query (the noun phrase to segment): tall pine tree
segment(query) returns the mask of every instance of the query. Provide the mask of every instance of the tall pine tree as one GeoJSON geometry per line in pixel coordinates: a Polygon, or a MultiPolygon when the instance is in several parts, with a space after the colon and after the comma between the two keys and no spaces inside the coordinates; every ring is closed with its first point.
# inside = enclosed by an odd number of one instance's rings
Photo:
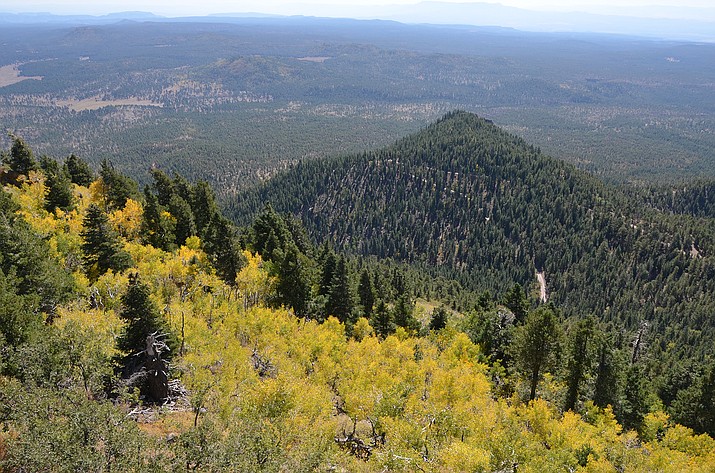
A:
{"type": "MultiPolygon", "coordinates": [[[[125,321],[126,325],[117,341],[117,348],[124,353],[123,362],[124,366],[130,365],[133,358],[146,349],[146,337],[155,333],[164,337],[168,340],[167,346],[171,347],[176,345],[175,338],[171,333],[163,317],[150,297],[151,292],[149,286],[141,280],[137,272],[129,275],[129,281],[126,292],[121,298],[121,307],[118,316],[125,321]]],[[[163,359],[169,359],[174,355],[169,352],[163,359]]]]}
{"type": "Polygon", "coordinates": [[[332,286],[333,278],[335,274],[337,262],[336,256],[333,251],[326,247],[322,265],[319,287],[319,295],[329,295],[332,286]]]}
{"type": "Polygon", "coordinates": [[[65,161],[64,168],[70,177],[71,182],[81,186],[88,187],[95,179],[94,174],[88,164],[83,160],[74,154],[70,154],[65,161]]]}
{"type": "Polygon", "coordinates": [[[544,372],[555,366],[560,345],[560,327],[554,310],[549,307],[543,307],[530,312],[526,317],[523,324],[515,329],[512,347],[513,356],[517,368],[528,381],[530,389],[529,400],[535,399],[538,383],[544,372]]]}
{"type": "Polygon", "coordinates": [[[396,298],[394,309],[394,323],[398,326],[404,328],[409,331],[418,331],[420,327],[420,322],[414,317],[414,309],[415,305],[407,293],[403,293],[396,298]]]}
{"type": "Polygon", "coordinates": [[[130,198],[137,199],[139,194],[136,182],[127,176],[121,173],[108,161],[104,160],[101,165],[100,175],[104,189],[105,203],[106,207],[112,210],[124,208],[126,201],[130,198]]]}
{"type": "Polygon", "coordinates": [[[55,160],[48,157],[42,157],[40,163],[45,176],[45,185],[47,190],[45,196],[45,209],[49,212],[53,212],[57,208],[67,211],[74,207],[74,198],[72,190],[70,177],[65,169],[60,167],[55,160]]]}
{"type": "Polygon", "coordinates": [[[593,399],[594,404],[602,408],[609,406],[615,407],[618,401],[619,383],[619,374],[622,368],[622,363],[617,351],[614,349],[612,340],[607,335],[602,333],[598,340],[596,363],[596,376],[594,388],[593,399]]]}
{"type": "Polygon", "coordinates": [[[292,243],[287,249],[285,255],[278,264],[277,303],[292,308],[297,316],[302,317],[307,316],[308,306],[311,296],[311,285],[310,274],[308,266],[308,260],[292,243]]]}
{"type": "Polygon", "coordinates": [[[649,409],[647,401],[647,391],[645,375],[643,367],[636,363],[629,366],[626,372],[626,376],[622,399],[619,407],[616,411],[617,418],[625,429],[630,430],[636,430],[641,427],[643,420],[649,409]]]}
{"type": "Polygon", "coordinates": [[[3,163],[9,166],[14,171],[20,174],[26,175],[31,171],[38,169],[38,164],[36,161],[32,150],[23,139],[13,134],[8,134],[12,141],[12,145],[9,153],[3,153],[3,163]]]}
{"type": "Polygon", "coordinates": [[[84,230],[80,233],[83,239],[82,248],[84,255],[85,268],[90,280],[95,280],[109,270],[119,271],[127,269],[132,265],[131,257],[121,246],[118,234],[113,229],[105,212],[100,209],[96,204],[90,204],[83,222],[84,230]]]}
{"type": "Polygon", "coordinates": [[[209,224],[204,233],[203,240],[203,249],[208,254],[219,277],[228,284],[234,286],[236,283],[236,277],[238,273],[245,264],[245,260],[236,234],[236,230],[233,224],[224,217],[219,214],[209,220],[209,224]]]}
{"type": "Polygon", "coordinates": [[[505,295],[503,301],[504,305],[515,314],[515,322],[517,325],[523,323],[527,315],[529,307],[526,294],[521,285],[515,284],[505,295]]]}
{"type": "Polygon", "coordinates": [[[144,190],[145,198],[145,204],[143,210],[141,225],[141,238],[144,243],[163,250],[168,251],[172,250],[176,239],[175,234],[175,221],[166,214],[164,208],[160,204],[155,194],[153,194],[147,186],[144,190]]]}
{"type": "Polygon", "coordinates": [[[175,218],[175,242],[177,246],[183,245],[186,241],[186,239],[197,234],[197,231],[193,213],[190,206],[183,198],[175,194],[170,199],[168,205],[169,212],[175,218]]]}
{"type": "Polygon", "coordinates": [[[373,284],[367,268],[364,268],[361,273],[358,289],[359,302],[362,308],[364,316],[369,319],[372,315],[375,298],[373,284]]]}
{"type": "Polygon", "coordinates": [[[377,335],[383,339],[394,332],[395,328],[391,312],[384,301],[385,300],[380,300],[377,304],[371,318],[371,324],[377,335]]]}
{"type": "Polygon", "coordinates": [[[325,309],[326,316],[335,316],[342,322],[347,324],[354,322],[352,319],[352,314],[354,307],[354,302],[350,285],[349,275],[345,258],[341,256],[337,263],[325,309]]]}
{"type": "Polygon", "coordinates": [[[578,402],[582,387],[585,377],[591,366],[591,354],[589,350],[593,336],[594,328],[594,322],[593,318],[589,317],[580,321],[577,325],[571,344],[571,348],[568,361],[566,378],[567,388],[564,406],[564,410],[573,410],[578,402]]]}
{"type": "Polygon", "coordinates": [[[448,313],[446,309],[442,306],[441,306],[434,309],[432,313],[429,325],[429,329],[433,331],[438,331],[446,327],[447,323],[448,313]]]}
{"type": "MultiPolygon", "coordinates": [[[[191,190],[191,200],[188,202],[191,206],[195,221],[196,228],[199,235],[203,237],[208,228],[210,222],[214,219],[220,217],[220,212],[219,212],[214,193],[209,184],[204,181],[199,181],[191,190]]],[[[182,187],[183,183],[181,179],[175,179],[175,188],[180,196],[186,200],[182,187]]]]}
{"type": "Polygon", "coordinates": [[[673,415],[675,421],[692,428],[698,433],[706,433],[711,436],[715,436],[715,360],[708,360],[702,372],[691,386],[678,392],[675,400],[670,411],[673,415]]]}
{"type": "Polygon", "coordinates": [[[170,199],[175,195],[174,183],[171,178],[162,171],[157,169],[152,169],[150,173],[153,179],[153,186],[156,192],[157,198],[160,204],[165,207],[169,206],[170,199]]]}

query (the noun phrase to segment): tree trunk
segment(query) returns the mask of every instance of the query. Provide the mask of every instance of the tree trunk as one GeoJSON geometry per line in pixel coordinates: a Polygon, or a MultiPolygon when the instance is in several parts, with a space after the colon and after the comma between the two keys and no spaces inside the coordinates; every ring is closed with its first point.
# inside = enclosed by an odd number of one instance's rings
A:
{"type": "Polygon", "coordinates": [[[532,371],[531,381],[530,400],[534,400],[536,396],[536,390],[538,382],[539,376],[539,370],[537,369],[532,371]]]}
{"type": "Polygon", "coordinates": [[[147,390],[146,394],[155,401],[162,401],[168,397],[168,365],[166,361],[161,359],[161,351],[156,349],[157,342],[154,335],[147,336],[147,348],[145,352],[145,361],[144,368],[147,374],[145,384],[147,390]]]}
{"type": "Polygon", "coordinates": [[[147,357],[145,364],[145,368],[147,373],[146,382],[147,395],[156,401],[162,401],[168,397],[168,367],[165,361],[157,356],[152,357],[147,357]]]}

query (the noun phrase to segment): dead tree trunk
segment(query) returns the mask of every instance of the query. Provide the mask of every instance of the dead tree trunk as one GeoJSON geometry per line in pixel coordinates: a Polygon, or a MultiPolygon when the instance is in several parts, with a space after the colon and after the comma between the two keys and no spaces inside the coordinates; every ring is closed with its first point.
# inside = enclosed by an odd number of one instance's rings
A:
{"type": "Polygon", "coordinates": [[[168,363],[160,357],[163,350],[168,348],[164,342],[157,339],[156,334],[152,334],[146,337],[146,344],[144,368],[146,372],[145,384],[146,388],[146,394],[155,401],[161,401],[167,398],[169,393],[168,382],[168,363]]]}

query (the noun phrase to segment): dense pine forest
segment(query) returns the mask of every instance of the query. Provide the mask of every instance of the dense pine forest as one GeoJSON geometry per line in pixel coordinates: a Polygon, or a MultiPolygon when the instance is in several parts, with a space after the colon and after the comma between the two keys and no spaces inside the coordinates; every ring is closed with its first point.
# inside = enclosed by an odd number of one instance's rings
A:
{"type": "Polygon", "coordinates": [[[458,282],[469,291],[503,294],[516,282],[537,297],[542,289],[537,281],[543,276],[545,298],[562,308],[567,316],[583,317],[590,315],[632,330],[647,324],[652,343],[659,349],[703,357],[712,349],[715,282],[713,261],[715,220],[687,215],[702,215],[709,208],[706,200],[694,198],[689,205],[684,202],[698,191],[674,193],[670,203],[654,190],[644,205],[642,196],[627,195],[619,188],[607,185],[567,164],[544,156],[539,150],[471,113],[457,112],[383,150],[328,160],[302,162],[263,185],[237,197],[231,211],[244,223],[267,201],[278,211],[298,215],[315,242],[330,242],[351,254],[370,255],[411,263],[458,282]]]}
{"type": "Polygon", "coordinates": [[[15,135],[1,157],[0,221],[0,469],[14,471],[711,471],[715,462],[715,363],[712,357],[712,221],[699,213],[702,203],[676,205],[656,189],[627,194],[554,159],[475,115],[457,112],[383,150],[315,162],[301,162],[259,187],[241,194],[229,210],[233,221],[223,216],[210,185],[152,168],[143,189],[106,160],[95,170],[74,153],[61,161],[45,156],[37,158],[27,142],[15,135]]]}
{"type": "Polygon", "coordinates": [[[715,107],[712,100],[715,46],[711,43],[660,41],[614,35],[529,33],[503,28],[403,24],[395,22],[297,17],[163,19],[130,15],[124,22],[119,15],[100,23],[61,17],[45,23],[41,16],[24,20],[30,24],[9,22],[0,14],[0,123],[30,141],[38,154],[61,156],[79,154],[97,169],[104,158],[143,184],[148,182],[147,170],[152,164],[194,180],[208,180],[222,199],[230,199],[243,186],[299,160],[379,149],[429,124],[453,109],[464,109],[485,116],[548,153],[610,181],[671,184],[674,180],[715,179],[715,107]]]}

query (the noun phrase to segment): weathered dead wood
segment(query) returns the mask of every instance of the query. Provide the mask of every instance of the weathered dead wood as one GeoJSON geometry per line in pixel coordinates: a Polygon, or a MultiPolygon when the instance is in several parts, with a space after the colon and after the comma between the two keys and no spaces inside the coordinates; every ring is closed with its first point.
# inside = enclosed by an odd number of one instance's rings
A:
{"type": "Polygon", "coordinates": [[[169,379],[168,381],[169,367],[168,362],[162,358],[162,354],[170,350],[166,343],[162,339],[163,335],[156,332],[147,336],[145,349],[133,355],[134,360],[129,367],[126,367],[123,374],[123,384],[128,387],[140,387],[142,391],[151,401],[158,402],[165,401],[169,396],[169,379]]]}
{"type": "Polygon", "coordinates": [[[251,360],[253,368],[257,371],[259,377],[264,378],[275,378],[277,375],[277,368],[266,358],[262,356],[254,349],[251,356],[251,360]]]}
{"type": "Polygon", "coordinates": [[[374,448],[385,444],[385,433],[378,434],[375,428],[375,424],[373,420],[369,418],[367,419],[370,424],[372,429],[370,443],[366,443],[363,439],[356,435],[357,422],[357,418],[354,418],[352,432],[347,435],[344,429],[341,436],[336,436],[334,439],[339,446],[357,458],[365,461],[369,460],[374,448]]]}

